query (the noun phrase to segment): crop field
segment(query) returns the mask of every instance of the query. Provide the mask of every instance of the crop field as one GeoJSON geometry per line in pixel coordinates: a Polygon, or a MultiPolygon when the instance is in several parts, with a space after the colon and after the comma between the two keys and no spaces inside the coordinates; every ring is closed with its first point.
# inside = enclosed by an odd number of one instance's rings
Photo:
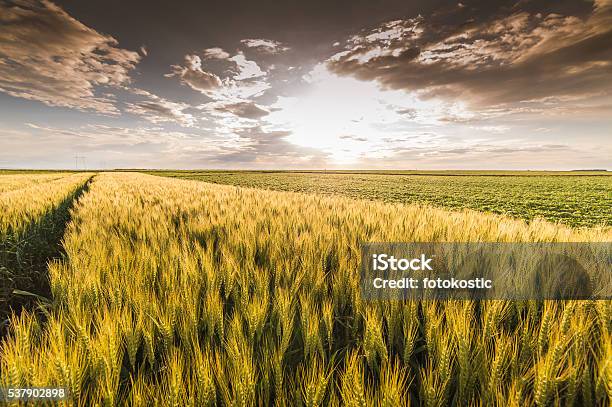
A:
{"type": "Polygon", "coordinates": [[[469,209],[506,215],[527,220],[542,218],[552,222],[560,222],[573,227],[604,225],[612,225],[612,177],[604,172],[510,172],[506,171],[486,172],[469,171],[409,172],[354,172],[334,173],[312,172],[279,172],[167,171],[154,174],[216,183],[275,190],[337,195],[396,203],[424,203],[451,209],[469,209]]]}
{"type": "Polygon", "coordinates": [[[32,185],[62,178],[66,176],[66,173],[50,173],[46,174],[22,174],[0,175],[0,194],[17,189],[20,189],[32,185]]]}
{"type": "Polygon", "coordinates": [[[75,196],[81,191],[92,174],[58,174],[16,175],[0,175],[0,215],[0,277],[2,285],[0,289],[0,320],[5,321],[10,308],[32,301],[31,290],[48,295],[47,268],[46,261],[59,253],[61,246],[59,242],[63,234],[63,227],[69,219],[68,210],[75,196]],[[27,296],[16,296],[12,293],[16,290],[27,296]]]}
{"type": "MultiPolygon", "coordinates": [[[[0,387],[64,387],[71,393],[66,405],[285,406],[511,405],[608,405],[612,394],[612,301],[364,301],[359,293],[359,242],[374,241],[611,242],[612,230],[608,227],[574,228],[537,219],[530,222],[471,210],[451,211],[424,205],[410,205],[319,194],[269,191],[133,173],[102,173],[76,174],[1,194],[4,238],[71,203],[70,216],[61,239],[62,255],[48,257],[49,292],[37,308],[25,306],[13,313],[0,343],[0,387]]],[[[334,176],[320,175],[309,184],[308,177],[285,175],[297,181],[286,188],[312,191],[334,176]]],[[[363,195],[363,185],[338,176],[340,195],[363,195]]],[[[579,178],[586,191],[610,192],[610,181],[579,178]]],[[[26,251],[49,244],[47,234],[32,233],[26,251]]],[[[59,226],[67,221],[61,216],[47,219],[59,226]]],[[[257,176],[245,176],[245,182],[254,187],[257,176]]],[[[365,182],[375,188],[370,176],[356,175],[365,182]]],[[[610,213],[596,212],[606,221],[610,213]]]]}

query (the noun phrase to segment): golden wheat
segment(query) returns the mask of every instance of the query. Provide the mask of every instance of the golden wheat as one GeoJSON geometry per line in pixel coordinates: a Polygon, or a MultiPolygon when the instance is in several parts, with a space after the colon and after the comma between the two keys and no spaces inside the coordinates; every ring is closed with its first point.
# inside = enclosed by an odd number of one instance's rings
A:
{"type": "Polygon", "coordinates": [[[23,174],[0,175],[0,194],[10,191],[25,188],[36,184],[43,183],[63,178],[69,176],[69,173],[61,173],[23,174]]]}
{"type": "Polygon", "coordinates": [[[453,212],[416,205],[387,204],[339,198],[256,190],[161,178],[146,175],[117,173],[96,175],[88,193],[80,198],[64,239],[66,259],[49,267],[53,300],[47,319],[42,323],[26,311],[12,321],[11,335],[3,341],[0,353],[0,386],[59,386],[68,388],[73,396],[66,404],[203,405],[395,405],[500,404],[604,404],[610,400],[611,302],[580,302],[548,303],[493,301],[471,302],[366,302],[360,297],[359,241],[498,241],[502,242],[611,241],[611,229],[572,229],[538,220],[530,223],[471,211],[453,212]]]}

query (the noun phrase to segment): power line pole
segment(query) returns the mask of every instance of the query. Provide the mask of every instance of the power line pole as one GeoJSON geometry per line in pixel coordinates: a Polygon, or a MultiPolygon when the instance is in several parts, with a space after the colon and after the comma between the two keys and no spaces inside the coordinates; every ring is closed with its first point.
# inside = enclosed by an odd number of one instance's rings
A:
{"type": "Polygon", "coordinates": [[[85,156],[81,156],[77,154],[75,154],[75,170],[79,171],[79,158],[81,161],[82,166],[86,171],[86,160],[85,162],[86,157],[85,156]]]}

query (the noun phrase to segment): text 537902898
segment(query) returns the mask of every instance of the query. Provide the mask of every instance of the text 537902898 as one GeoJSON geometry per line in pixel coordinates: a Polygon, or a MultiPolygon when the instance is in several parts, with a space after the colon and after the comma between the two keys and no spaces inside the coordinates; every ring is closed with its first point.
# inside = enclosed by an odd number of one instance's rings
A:
{"type": "Polygon", "coordinates": [[[21,400],[19,401],[52,400],[62,400],[68,398],[68,392],[65,388],[42,387],[10,387],[6,388],[0,388],[0,401],[14,401],[21,400]]]}

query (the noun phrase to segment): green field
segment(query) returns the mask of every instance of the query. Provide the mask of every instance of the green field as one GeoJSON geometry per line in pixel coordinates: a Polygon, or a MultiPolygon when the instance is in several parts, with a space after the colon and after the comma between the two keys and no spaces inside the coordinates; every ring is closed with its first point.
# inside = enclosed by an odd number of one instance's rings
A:
{"type": "Polygon", "coordinates": [[[349,197],[400,203],[425,203],[452,209],[470,209],[507,215],[528,220],[538,217],[576,227],[612,226],[612,177],[605,172],[519,172],[501,171],[489,172],[467,171],[414,172],[406,171],[382,172],[301,172],[237,171],[233,172],[217,171],[151,171],[152,174],[186,179],[193,179],[214,183],[286,191],[340,195],[349,197]]]}

